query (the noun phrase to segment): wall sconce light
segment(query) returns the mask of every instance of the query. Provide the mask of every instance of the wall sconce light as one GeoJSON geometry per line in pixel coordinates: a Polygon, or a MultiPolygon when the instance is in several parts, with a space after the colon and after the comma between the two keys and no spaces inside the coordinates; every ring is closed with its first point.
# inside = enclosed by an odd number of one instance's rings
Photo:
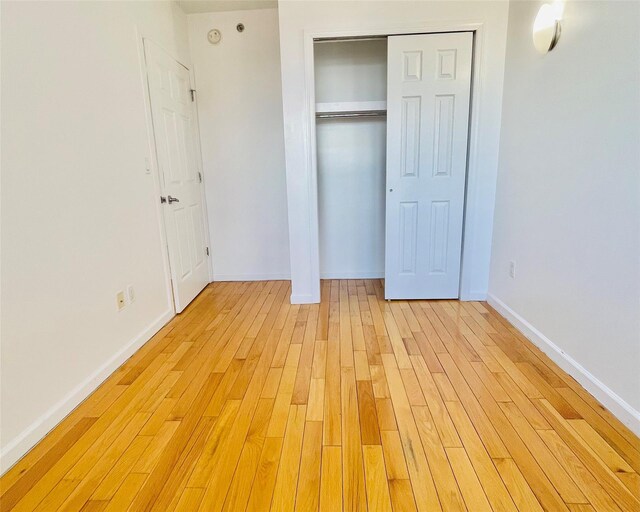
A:
{"type": "Polygon", "coordinates": [[[561,32],[561,28],[560,21],[562,13],[562,5],[559,1],[553,4],[545,4],[541,6],[535,19],[533,26],[533,41],[536,49],[540,54],[545,54],[553,49],[557,45],[561,32]]]}

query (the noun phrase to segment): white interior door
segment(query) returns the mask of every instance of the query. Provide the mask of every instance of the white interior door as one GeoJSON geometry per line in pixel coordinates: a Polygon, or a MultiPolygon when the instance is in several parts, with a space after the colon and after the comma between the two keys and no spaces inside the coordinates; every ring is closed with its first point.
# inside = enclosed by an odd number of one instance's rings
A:
{"type": "Polygon", "coordinates": [[[459,289],[466,169],[472,50],[472,33],[447,33],[439,34],[392,36],[388,38],[386,240],[385,257],[385,298],[392,299],[458,298],[459,289]]]}
{"type": "Polygon", "coordinates": [[[164,217],[176,312],[182,311],[209,282],[208,259],[204,223],[204,210],[201,177],[198,169],[196,116],[191,94],[190,71],[152,42],[145,40],[145,50],[154,134],[161,182],[164,217]]]}

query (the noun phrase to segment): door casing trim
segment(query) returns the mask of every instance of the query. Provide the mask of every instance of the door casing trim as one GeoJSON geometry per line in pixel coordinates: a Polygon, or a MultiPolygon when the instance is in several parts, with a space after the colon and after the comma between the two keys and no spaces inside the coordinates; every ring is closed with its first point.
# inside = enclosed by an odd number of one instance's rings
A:
{"type": "Polygon", "coordinates": [[[483,44],[485,35],[483,22],[468,21],[437,23],[437,24],[389,26],[365,29],[358,28],[329,31],[304,30],[304,64],[305,100],[307,107],[302,113],[304,124],[304,147],[307,164],[302,171],[308,173],[308,191],[310,260],[308,263],[311,276],[312,287],[310,294],[291,296],[291,303],[319,303],[320,297],[319,233],[317,155],[315,121],[315,95],[314,42],[319,39],[381,37],[400,35],[444,33],[449,32],[473,32],[473,38],[470,107],[467,155],[467,174],[465,182],[465,191],[459,299],[463,301],[485,299],[472,289],[472,272],[471,265],[465,255],[470,253],[480,208],[476,208],[479,168],[478,162],[482,81],[483,44]]]}

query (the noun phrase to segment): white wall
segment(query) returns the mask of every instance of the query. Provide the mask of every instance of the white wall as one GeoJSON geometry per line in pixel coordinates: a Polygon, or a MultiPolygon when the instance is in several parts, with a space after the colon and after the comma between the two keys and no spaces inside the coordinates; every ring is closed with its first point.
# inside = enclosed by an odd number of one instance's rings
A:
{"type": "Polygon", "coordinates": [[[468,213],[464,243],[463,296],[467,298],[484,298],[487,289],[498,151],[504,58],[508,4],[500,1],[423,1],[419,2],[387,1],[298,1],[282,0],[279,5],[280,51],[282,63],[282,78],[289,229],[292,283],[292,301],[297,302],[317,302],[319,298],[319,263],[316,184],[313,179],[311,149],[308,143],[310,128],[307,115],[309,103],[305,87],[305,31],[338,32],[350,30],[373,33],[388,29],[392,31],[442,29],[443,25],[481,24],[482,57],[477,64],[479,81],[473,85],[479,90],[479,101],[473,112],[477,138],[472,140],[471,171],[469,176],[467,201],[468,213]]]}
{"type": "Polygon", "coordinates": [[[640,433],[640,262],[640,41],[638,37],[639,3],[566,1],[561,38],[556,49],[543,57],[535,52],[531,38],[531,26],[541,2],[513,2],[510,6],[499,170],[489,298],[533,339],[617,415],[640,433]],[[509,262],[516,262],[516,279],[509,278],[509,262]]]}
{"type": "Polygon", "coordinates": [[[290,277],[281,92],[277,9],[260,10],[196,14],[188,16],[190,44],[197,88],[199,119],[213,261],[214,280],[280,279],[290,277]],[[210,45],[206,35],[213,27],[222,31],[222,41],[216,45],[210,45]],[[235,26],[242,21],[246,31],[238,33],[235,26]]]}
{"type": "Polygon", "coordinates": [[[318,154],[318,196],[320,271],[321,278],[340,279],[378,278],[384,276],[386,143],[386,123],[384,118],[372,119],[347,119],[319,120],[316,127],[318,154]]]}
{"type": "MultiPolygon", "coordinates": [[[[385,215],[386,127],[386,117],[366,118],[318,119],[316,125],[317,153],[320,278],[364,278],[383,277],[384,271],[385,215]]],[[[386,39],[380,40],[315,43],[315,70],[316,102],[369,101],[386,101],[386,72],[387,48],[386,39]]]]}
{"type": "Polygon", "coordinates": [[[150,155],[136,28],[183,60],[188,60],[186,17],[170,2],[2,2],[2,186],[2,304],[1,433],[3,471],[25,452],[172,316],[158,218],[158,196],[154,186],[155,174],[145,174],[145,158],[150,155]],[[130,284],[135,287],[136,300],[119,313],[116,309],[116,293],[130,284]]]}
{"type": "Polygon", "coordinates": [[[326,102],[369,101],[386,101],[387,95],[387,40],[382,39],[344,41],[335,42],[331,41],[315,42],[314,47],[314,58],[315,98],[317,103],[326,102]]]}

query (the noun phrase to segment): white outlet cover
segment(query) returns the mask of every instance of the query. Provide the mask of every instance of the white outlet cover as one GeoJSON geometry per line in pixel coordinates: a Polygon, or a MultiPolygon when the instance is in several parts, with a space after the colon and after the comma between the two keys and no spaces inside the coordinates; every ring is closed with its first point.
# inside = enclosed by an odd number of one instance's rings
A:
{"type": "Polygon", "coordinates": [[[132,284],[127,287],[127,294],[129,302],[130,303],[134,302],[135,300],[135,290],[132,284]]]}
{"type": "Polygon", "coordinates": [[[123,291],[121,291],[117,293],[116,298],[116,303],[118,311],[122,310],[126,306],[126,302],[125,295],[123,291]]]}
{"type": "Polygon", "coordinates": [[[209,43],[214,44],[218,44],[221,40],[221,34],[220,30],[216,29],[213,29],[208,32],[207,37],[209,43]]]}

